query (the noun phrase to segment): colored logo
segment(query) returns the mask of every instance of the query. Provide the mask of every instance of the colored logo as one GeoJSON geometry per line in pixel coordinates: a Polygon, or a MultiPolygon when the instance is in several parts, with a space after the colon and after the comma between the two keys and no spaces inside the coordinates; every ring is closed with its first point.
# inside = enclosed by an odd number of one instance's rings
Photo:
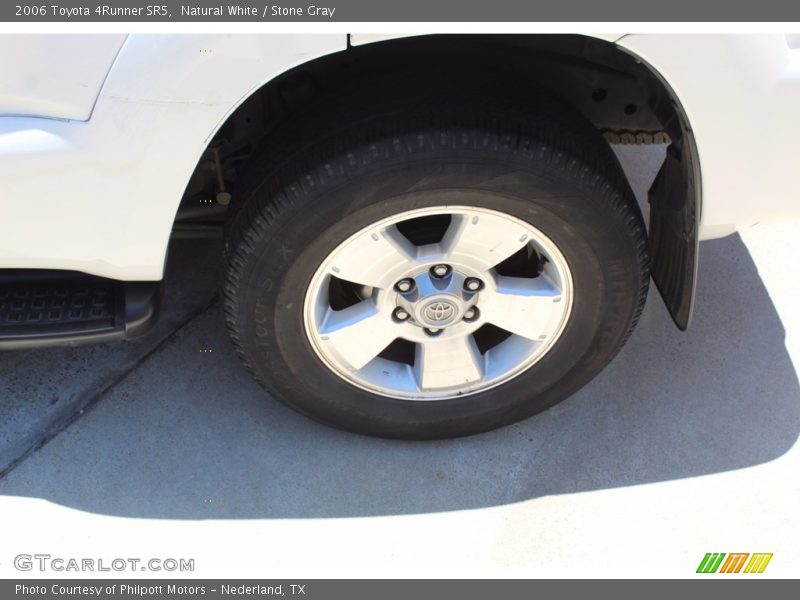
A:
{"type": "Polygon", "coordinates": [[[772,553],[732,553],[728,554],[724,553],[706,553],[696,570],[697,573],[763,573],[770,561],[773,555],[772,553]]]}

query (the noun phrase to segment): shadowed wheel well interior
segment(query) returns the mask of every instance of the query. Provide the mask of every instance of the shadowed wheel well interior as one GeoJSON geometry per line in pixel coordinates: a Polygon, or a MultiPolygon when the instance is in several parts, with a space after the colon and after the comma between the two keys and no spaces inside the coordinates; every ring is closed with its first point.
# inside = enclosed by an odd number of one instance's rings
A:
{"type": "Polygon", "coordinates": [[[226,222],[238,211],[237,192],[254,153],[272,153],[276,165],[295,149],[312,142],[317,128],[335,125],[326,121],[326,108],[332,98],[347,94],[351,110],[367,113],[383,97],[418,97],[446,75],[451,78],[459,74],[479,85],[484,76],[488,86],[498,76],[517,84],[547,90],[587,118],[611,144],[670,144],[664,165],[650,192],[650,253],[654,278],[677,325],[685,330],[690,319],[695,277],[699,210],[699,175],[694,144],[685,116],[670,89],[650,68],[612,43],[580,35],[433,35],[398,39],[357,46],[305,63],[268,82],[244,101],[223,124],[202,156],[188,184],[175,220],[173,237],[214,237],[222,235],[226,222]],[[313,114],[313,124],[295,116],[313,114]]]}

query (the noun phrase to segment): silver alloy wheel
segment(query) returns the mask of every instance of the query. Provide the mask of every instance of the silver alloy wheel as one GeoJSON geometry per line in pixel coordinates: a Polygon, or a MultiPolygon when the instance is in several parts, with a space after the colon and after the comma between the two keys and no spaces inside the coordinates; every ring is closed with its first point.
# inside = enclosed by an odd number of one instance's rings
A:
{"type": "Polygon", "coordinates": [[[481,392],[511,380],[540,360],[559,338],[569,318],[573,301],[572,278],[565,258],[553,242],[535,227],[513,216],[492,210],[465,206],[444,206],[403,212],[362,229],[335,248],[316,270],[306,294],[304,312],[306,335],[323,363],[344,380],[367,391],[393,398],[422,401],[443,400],[481,392]],[[400,229],[428,217],[449,216],[449,222],[439,242],[415,245],[400,229]],[[520,254],[537,258],[539,269],[534,276],[511,276],[500,265],[520,254]],[[352,296],[346,306],[334,301],[333,286],[346,285],[352,296]],[[404,345],[403,360],[389,349],[399,342],[404,345]]]}

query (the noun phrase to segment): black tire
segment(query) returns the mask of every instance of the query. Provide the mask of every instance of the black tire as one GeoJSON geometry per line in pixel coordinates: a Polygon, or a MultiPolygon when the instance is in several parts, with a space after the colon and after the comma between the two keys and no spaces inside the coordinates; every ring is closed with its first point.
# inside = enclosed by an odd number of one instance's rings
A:
{"type": "Polygon", "coordinates": [[[443,96],[404,106],[384,106],[365,119],[342,117],[277,160],[269,149],[257,157],[240,197],[238,211],[226,234],[227,271],[224,291],[226,318],[235,346],[249,372],[278,399],[303,414],[326,424],[364,434],[393,438],[426,439],[462,436],[492,429],[534,415],[571,395],[604,368],[628,338],[643,308],[649,280],[645,230],[637,204],[612,152],[590,124],[540,93],[520,100],[510,93],[492,94],[501,101],[470,94],[471,101],[455,104],[443,96]],[[441,194],[460,189],[465,203],[497,210],[533,223],[556,243],[568,261],[576,292],[571,316],[560,338],[544,357],[519,376],[498,387],[460,398],[433,402],[417,402],[378,396],[349,384],[327,368],[317,356],[304,333],[303,306],[308,282],[325,257],[348,236],[382,218],[410,209],[441,204],[441,194]]]}

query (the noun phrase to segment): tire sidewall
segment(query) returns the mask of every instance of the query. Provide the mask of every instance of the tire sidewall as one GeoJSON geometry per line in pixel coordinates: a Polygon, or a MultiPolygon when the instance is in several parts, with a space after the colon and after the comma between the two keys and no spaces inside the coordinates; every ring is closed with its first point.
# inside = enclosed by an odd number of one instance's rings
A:
{"type": "Polygon", "coordinates": [[[258,244],[242,271],[237,313],[240,333],[240,343],[253,373],[286,403],[312,418],[357,432],[390,437],[418,438],[447,437],[486,430],[538,413],[580,388],[610,360],[629,328],[639,298],[630,291],[638,288],[641,276],[631,258],[636,256],[633,240],[599,199],[599,190],[569,176],[543,172],[512,159],[487,162],[483,156],[441,157],[362,166],[348,176],[311,189],[299,185],[286,187],[282,201],[292,205],[271,228],[280,234],[258,244]],[[405,211],[455,204],[489,209],[514,216],[536,227],[554,242],[566,259],[573,280],[574,298],[571,313],[561,336],[541,359],[515,378],[497,387],[460,398],[429,402],[402,400],[372,394],[345,381],[322,363],[305,333],[304,302],[310,281],[321,263],[345,239],[373,223],[405,211]]]}

